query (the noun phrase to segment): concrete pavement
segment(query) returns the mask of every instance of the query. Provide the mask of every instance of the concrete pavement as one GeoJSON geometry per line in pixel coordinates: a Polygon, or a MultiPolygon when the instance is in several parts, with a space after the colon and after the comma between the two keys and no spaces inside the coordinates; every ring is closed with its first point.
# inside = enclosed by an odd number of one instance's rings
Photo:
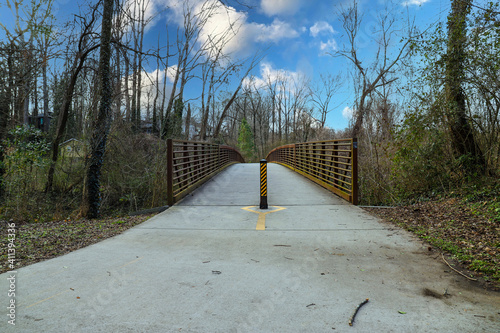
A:
{"type": "Polygon", "coordinates": [[[1,311],[0,332],[500,332],[500,294],[482,290],[449,269],[417,239],[408,233],[378,220],[361,209],[353,206],[285,167],[273,164],[268,166],[268,211],[259,211],[259,164],[241,164],[231,166],[177,205],[120,235],[64,256],[19,269],[16,275],[16,326],[8,324],[8,273],[0,275],[1,311]],[[347,324],[357,305],[367,298],[369,302],[361,308],[352,327],[347,324]],[[256,230],[259,220],[265,219],[263,230],[256,230]]]}

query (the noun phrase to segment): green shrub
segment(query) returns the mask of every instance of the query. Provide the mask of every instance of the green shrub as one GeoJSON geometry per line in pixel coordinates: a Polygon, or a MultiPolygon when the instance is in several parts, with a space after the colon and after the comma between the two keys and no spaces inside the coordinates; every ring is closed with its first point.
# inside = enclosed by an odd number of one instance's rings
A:
{"type": "Polygon", "coordinates": [[[401,125],[396,129],[394,139],[395,152],[392,163],[391,177],[395,185],[395,194],[403,200],[426,193],[447,190],[452,182],[452,169],[450,163],[453,159],[451,155],[448,140],[445,132],[439,123],[435,121],[429,113],[417,111],[406,115],[405,119],[401,125]]]}
{"type": "Polygon", "coordinates": [[[48,166],[47,152],[49,151],[49,145],[43,133],[39,130],[33,127],[27,126],[20,126],[8,132],[8,137],[3,144],[4,154],[5,152],[4,163],[5,173],[2,181],[3,195],[3,206],[2,215],[14,218],[20,218],[27,215],[31,215],[38,205],[38,196],[35,194],[40,192],[44,184],[44,176],[48,166]]]}

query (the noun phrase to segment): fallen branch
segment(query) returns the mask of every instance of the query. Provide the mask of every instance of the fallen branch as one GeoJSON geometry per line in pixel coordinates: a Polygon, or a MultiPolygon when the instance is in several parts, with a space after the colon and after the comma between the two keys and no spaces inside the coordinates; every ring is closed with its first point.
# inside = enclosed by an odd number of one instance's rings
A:
{"type": "Polygon", "coordinates": [[[450,268],[457,273],[463,276],[468,279],[473,281],[477,281],[477,279],[471,278],[459,271],[452,267],[445,259],[443,254],[441,254],[443,260],[448,266],[450,268]]]}
{"type": "Polygon", "coordinates": [[[367,297],[367,299],[360,303],[356,308],[353,315],[351,317],[349,321],[349,326],[353,326],[353,324],[355,317],[357,314],[360,308],[367,303],[368,303],[369,299],[367,297]]]}

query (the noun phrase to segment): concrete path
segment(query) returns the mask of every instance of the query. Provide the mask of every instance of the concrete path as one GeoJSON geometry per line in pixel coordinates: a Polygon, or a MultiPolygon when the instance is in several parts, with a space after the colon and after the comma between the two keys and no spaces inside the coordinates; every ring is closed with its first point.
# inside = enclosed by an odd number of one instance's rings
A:
{"type": "Polygon", "coordinates": [[[8,305],[9,274],[0,275],[1,311],[0,332],[496,332],[500,331],[500,295],[476,287],[447,267],[417,239],[405,232],[379,221],[361,209],[350,205],[308,180],[279,165],[269,164],[269,211],[259,211],[259,164],[241,164],[232,166],[180,203],[146,222],[118,236],[61,257],[19,269],[16,275],[16,326],[8,325],[8,305]],[[347,324],[357,305],[367,298],[369,302],[359,310],[352,328],[347,324]],[[265,217],[263,231],[255,230],[265,217]]]}

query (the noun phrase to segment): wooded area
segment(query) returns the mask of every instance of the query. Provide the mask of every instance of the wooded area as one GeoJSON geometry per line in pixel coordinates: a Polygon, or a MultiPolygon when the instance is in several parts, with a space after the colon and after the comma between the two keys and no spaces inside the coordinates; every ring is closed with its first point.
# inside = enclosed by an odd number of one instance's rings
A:
{"type": "Polygon", "coordinates": [[[321,73],[321,81],[286,72],[270,73],[262,80],[251,75],[265,55],[265,49],[238,59],[228,51],[239,22],[222,31],[207,31],[207,24],[213,16],[230,11],[231,1],[205,0],[200,7],[182,1],[182,23],[163,27],[156,47],[145,48],[144,37],[154,16],[147,16],[148,0],[103,0],[84,3],[69,22],[62,22],[52,15],[53,1],[6,0],[1,10],[11,10],[14,20],[13,26],[0,25],[3,37],[0,41],[0,196],[2,217],[28,221],[58,219],[73,216],[97,217],[102,214],[120,214],[167,204],[164,180],[167,138],[205,141],[238,147],[247,162],[256,162],[277,146],[305,141],[357,137],[359,142],[360,202],[367,205],[393,204],[468,184],[497,184],[500,167],[500,6],[496,1],[478,7],[472,0],[454,0],[446,22],[439,22],[423,31],[388,4],[386,10],[377,14],[375,32],[370,37],[377,48],[370,58],[361,60],[360,30],[366,19],[355,1],[336,10],[346,42],[329,56],[345,60],[347,72],[321,73]],[[348,86],[354,91],[353,116],[349,127],[339,132],[327,127],[327,117],[341,101],[335,99],[339,88],[348,86]],[[197,88],[196,98],[186,93],[187,88],[197,88]],[[157,66],[152,74],[145,70],[147,64],[157,66]]]}

